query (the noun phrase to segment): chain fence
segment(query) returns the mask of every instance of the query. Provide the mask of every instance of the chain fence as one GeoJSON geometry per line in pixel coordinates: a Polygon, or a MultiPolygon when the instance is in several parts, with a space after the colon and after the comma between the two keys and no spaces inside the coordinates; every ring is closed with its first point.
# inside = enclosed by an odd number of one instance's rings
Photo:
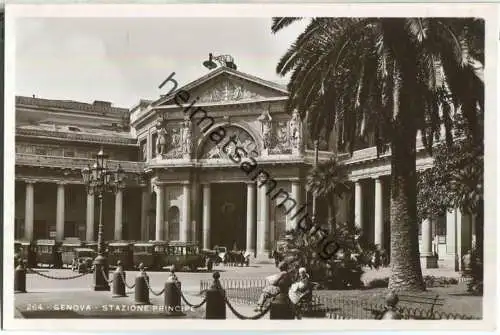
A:
{"type": "Polygon", "coordinates": [[[166,288],[164,287],[160,292],[156,292],[152,289],[150,285],[149,278],[148,276],[145,276],[145,281],[148,288],[151,293],[155,296],[160,296],[164,293],[166,288]]]}
{"type": "Polygon", "coordinates": [[[131,285],[128,284],[126,280],[126,275],[125,277],[124,272],[119,272],[122,280],[125,286],[129,289],[134,289],[136,285],[135,283],[131,285]]]}
{"type": "Polygon", "coordinates": [[[57,280],[70,280],[80,278],[92,273],[93,272],[87,272],[74,275],[70,276],[64,277],[51,276],[38,271],[31,268],[27,268],[26,271],[28,273],[32,273],[48,279],[57,280]]]}
{"type": "MultiPolygon", "coordinates": [[[[332,319],[379,319],[385,310],[385,304],[365,299],[360,299],[354,296],[350,297],[336,296],[332,297],[315,293],[306,308],[305,316],[309,316],[322,317],[332,319]]],[[[220,281],[226,292],[226,297],[232,301],[247,304],[256,304],[263,289],[266,285],[266,281],[262,279],[221,279],[220,281]]],[[[431,314],[429,309],[417,307],[407,306],[400,304],[397,309],[403,319],[417,319],[436,320],[445,319],[468,320],[477,320],[482,318],[480,317],[463,314],[440,311],[433,311],[431,314]]],[[[200,291],[204,292],[210,287],[211,281],[205,280],[200,282],[200,291]]]]}

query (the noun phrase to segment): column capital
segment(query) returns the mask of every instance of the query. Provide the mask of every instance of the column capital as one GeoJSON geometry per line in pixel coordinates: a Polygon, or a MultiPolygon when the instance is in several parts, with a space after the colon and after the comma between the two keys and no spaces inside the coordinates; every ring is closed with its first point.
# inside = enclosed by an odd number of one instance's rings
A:
{"type": "Polygon", "coordinates": [[[65,181],[56,181],[56,184],[59,186],[63,186],[67,184],[69,184],[65,181]]]}
{"type": "Polygon", "coordinates": [[[37,180],[25,180],[23,181],[27,184],[33,184],[37,183],[37,180]]]}

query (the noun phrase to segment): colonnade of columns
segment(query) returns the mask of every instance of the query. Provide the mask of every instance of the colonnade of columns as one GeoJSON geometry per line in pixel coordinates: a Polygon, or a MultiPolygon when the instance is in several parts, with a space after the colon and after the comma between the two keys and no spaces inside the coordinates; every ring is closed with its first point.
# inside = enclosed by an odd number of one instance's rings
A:
{"type": "MultiPolygon", "coordinates": [[[[272,194],[269,194],[269,187],[267,183],[253,182],[246,182],[246,191],[246,250],[259,256],[268,255],[269,251],[272,247],[271,234],[271,225],[272,221],[270,217],[271,212],[272,194]]],[[[202,224],[201,228],[202,236],[202,247],[208,249],[212,248],[211,234],[212,230],[211,215],[211,209],[212,189],[210,183],[205,182],[201,184],[201,192],[202,224]]],[[[180,241],[189,241],[189,239],[194,237],[196,233],[190,231],[190,218],[192,209],[191,196],[191,184],[184,183],[182,189],[182,213],[180,219],[180,241]]],[[[165,235],[164,228],[165,216],[165,205],[166,201],[165,196],[165,185],[160,184],[155,186],[156,192],[156,205],[155,240],[162,240],[165,235]]],[[[297,180],[291,182],[291,190],[290,199],[294,200],[296,204],[289,215],[290,227],[298,225],[300,219],[300,215],[292,216],[301,206],[302,184],[297,180]]]]}
{"type": "MultiPolygon", "coordinates": [[[[34,240],[34,227],[35,215],[34,211],[35,207],[34,196],[36,182],[28,179],[25,183],[25,204],[24,227],[24,239],[29,240],[34,240]]],[[[66,184],[64,181],[57,182],[56,201],[56,229],[55,240],[62,241],[65,237],[65,210],[66,184]]],[[[94,233],[95,231],[95,204],[97,196],[92,194],[87,194],[86,199],[86,219],[85,217],[86,228],[85,239],[88,241],[94,241],[96,237],[94,233]]],[[[116,240],[121,240],[123,236],[123,189],[119,189],[115,194],[114,232],[113,237],[116,240]]],[[[147,214],[149,206],[149,191],[145,187],[143,190],[141,216],[141,232],[146,230],[148,217],[147,214]]]]}
{"type": "MultiPolygon", "coordinates": [[[[386,197],[383,176],[377,176],[365,180],[365,184],[360,180],[354,180],[354,221],[356,226],[360,228],[367,228],[367,223],[363,221],[366,217],[364,212],[365,208],[364,200],[370,194],[366,194],[367,189],[373,190],[365,187],[366,183],[371,179],[374,184],[374,204],[373,231],[372,242],[387,250],[391,247],[384,244],[385,236],[391,232],[385,230],[384,223],[384,198],[386,197]]],[[[445,260],[460,259],[465,252],[472,247],[474,235],[473,230],[474,226],[473,221],[468,215],[464,215],[457,209],[447,213],[446,218],[446,252],[443,256],[445,260]]],[[[426,219],[421,222],[421,232],[420,255],[422,262],[422,266],[428,268],[437,267],[437,260],[434,253],[433,242],[435,233],[433,230],[433,220],[426,219]]],[[[456,261],[455,269],[458,270],[461,266],[460,261],[456,261]]]]}

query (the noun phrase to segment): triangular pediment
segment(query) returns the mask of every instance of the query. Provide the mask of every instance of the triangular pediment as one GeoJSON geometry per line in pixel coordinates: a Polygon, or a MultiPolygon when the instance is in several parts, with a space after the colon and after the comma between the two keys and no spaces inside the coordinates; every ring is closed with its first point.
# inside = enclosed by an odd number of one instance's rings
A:
{"type": "Polygon", "coordinates": [[[173,98],[177,92],[181,90],[189,92],[190,101],[197,99],[197,104],[246,103],[244,102],[265,101],[270,99],[279,98],[287,98],[287,90],[275,83],[271,82],[237,71],[225,68],[220,68],[203,77],[183,87],[168,96],[156,102],[155,105],[169,105],[174,104],[173,98]]]}

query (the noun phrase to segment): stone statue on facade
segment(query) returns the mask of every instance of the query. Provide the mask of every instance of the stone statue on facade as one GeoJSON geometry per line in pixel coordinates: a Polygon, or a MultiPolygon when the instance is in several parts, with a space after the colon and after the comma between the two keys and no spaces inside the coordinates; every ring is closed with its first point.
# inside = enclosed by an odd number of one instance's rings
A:
{"type": "Polygon", "coordinates": [[[259,116],[258,120],[261,122],[262,126],[262,134],[264,146],[265,150],[271,148],[272,142],[272,119],[270,115],[268,110],[264,110],[262,114],[259,116]]]}
{"type": "Polygon", "coordinates": [[[189,116],[186,115],[183,122],[183,136],[182,151],[185,158],[189,158],[192,152],[193,147],[192,138],[192,123],[189,117],[189,116]]]}
{"type": "Polygon", "coordinates": [[[163,155],[167,153],[167,133],[164,120],[158,120],[156,124],[157,131],[156,150],[157,155],[159,156],[163,155]]]}
{"type": "Polygon", "coordinates": [[[301,150],[300,149],[302,145],[302,123],[298,110],[294,109],[290,122],[290,131],[292,148],[297,150],[301,150]]]}

